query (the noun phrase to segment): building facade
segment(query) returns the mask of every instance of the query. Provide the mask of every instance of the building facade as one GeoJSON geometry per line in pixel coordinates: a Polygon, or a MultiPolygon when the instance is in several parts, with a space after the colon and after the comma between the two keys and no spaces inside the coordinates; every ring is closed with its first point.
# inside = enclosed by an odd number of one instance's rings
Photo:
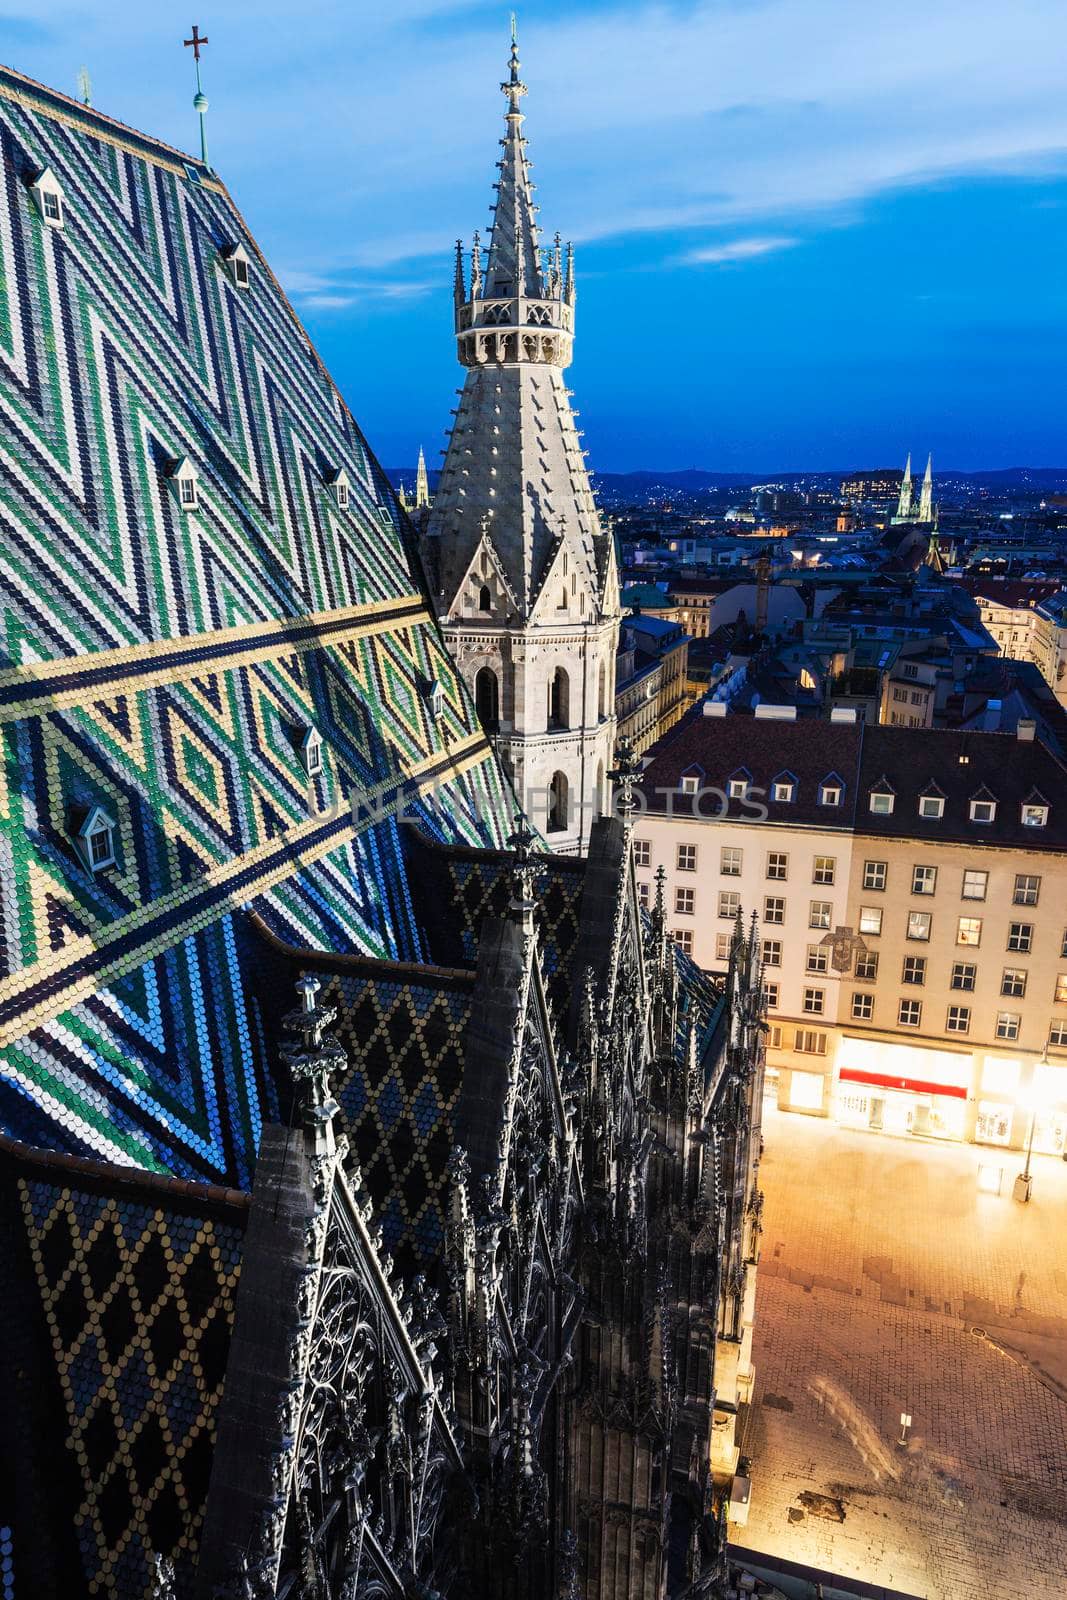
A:
{"type": "Polygon", "coordinates": [[[752,913],[759,919],[769,1026],[768,1060],[782,1107],[903,1136],[945,1138],[1020,1149],[1032,1135],[1036,1152],[1062,1154],[1067,1136],[1067,820],[1061,804],[1065,767],[1023,724],[1019,736],[705,716],[696,711],[655,750],[641,780],[644,806],[635,837],[641,892],[649,899],[659,870],[672,929],[700,965],[714,972],[729,952],[729,918],[752,913]]]}
{"type": "Polygon", "coordinates": [[[458,354],[466,375],[422,547],[435,607],[448,645],[522,803],[556,849],[570,853],[587,847],[592,822],[605,806],[614,739],[614,675],[620,616],[614,545],[597,512],[563,374],[571,360],[576,300],[573,251],[563,256],[558,236],[548,264],[542,261],[519,106],[525,94],[514,50],[504,90],[508,104],[493,223],[485,261],[476,235],[467,275],[457,246],[454,307],[458,354]]]}
{"type": "Polygon", "coordinates": [[[638,757],[680,720],[693,699],[688,674],[689,637],[678,624],[640,614],[624,618],[616,667],[615,711],[617,743],[625,741],[638,757]]]}

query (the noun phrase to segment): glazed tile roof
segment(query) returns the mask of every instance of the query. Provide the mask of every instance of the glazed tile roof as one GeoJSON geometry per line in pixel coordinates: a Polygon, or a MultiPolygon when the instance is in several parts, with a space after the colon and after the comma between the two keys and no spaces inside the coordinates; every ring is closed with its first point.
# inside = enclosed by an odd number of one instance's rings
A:
{"type": "Polygon", "coordinates": [[[392,491],[220,181],[195,161],[10,72],[0,70],[0,358],[3,659],[0,663],[0,1126],[25,1139],[189,1176],[247,1182],[261,1123],[276,1108],[263,1051],[264,1019],[242,972],[242,907],[252,907],[276,935],[300,946],[419,961],[425,953],[397,829],[402,809],[442,839],[499,846],[509,826],[497,766],[423,602],[392,491]],[[115,867],[90,874],[72,844],[74,822],[97,803],[115,820],[115,867]],[[47,167],[63,191],[63,227],[46,226],[29,185],[47,167]],[[298,747],[309,726],[323,737],[323,772],[309,780],[298,747]],[[173,473],[179,460],[196,470],[196,505],[182,507],[173,473]],[[251,262],[248,288],[234,283],[224,252],[241,242],[251,262]],[[435,717],[426,690],[437,681],[444,707],[435,717]],[[345,469],[349,503],[339,504],[335,474],[345,469]]]}

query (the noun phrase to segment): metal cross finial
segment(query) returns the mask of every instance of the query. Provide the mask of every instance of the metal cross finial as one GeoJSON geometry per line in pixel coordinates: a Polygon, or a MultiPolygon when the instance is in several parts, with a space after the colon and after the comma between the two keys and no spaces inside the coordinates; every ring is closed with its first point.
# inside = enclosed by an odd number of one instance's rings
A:
{"type": "Polygon", "coordinates": [[[184,47],[192,47],[194,52],[194,60],[199,64],[201,47],[206,46],[209,42],[207,36],[199,36],[198,25],[193,24],[191,29],[192,37],[183,41],[184,47]]]}
{"type": "Polygon", "coordinates": [[[184,47],[192,47],[194,54],[196,81],[196,91],[193,104],[199,116],[201,141],[201,156],[204,167],[209,167],[207,144],[205,115],[209,104],[207,96],[203,93],[200,74],[200,50],[209,43],[208,38],[199,34],[198,26],[194,24],[191,31],[192,37],[183,41],[184,47]]]}

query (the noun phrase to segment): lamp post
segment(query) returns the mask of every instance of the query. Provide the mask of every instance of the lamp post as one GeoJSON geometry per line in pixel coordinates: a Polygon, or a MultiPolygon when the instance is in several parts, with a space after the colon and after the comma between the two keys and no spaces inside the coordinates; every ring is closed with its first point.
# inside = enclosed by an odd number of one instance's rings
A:
{"type": "MultiPolygon", "coordinates": [[[[1026,1102],[1029,1113],[1029,1124],[1025,1159],[1023,1171],[1016,1177],[1013,1189],[1014,1200],[1024,1204],[1030,1201],[1032,1189],[1031,1161],[1038,1106],[1037,1086],[1032,1081],[1026,1102]]],[[[1035,1064],[1034,1071],[1039,1067],[1048,1064],[1048,1042],[1047,1037],[1040,1058],[1035,1064]]]]}

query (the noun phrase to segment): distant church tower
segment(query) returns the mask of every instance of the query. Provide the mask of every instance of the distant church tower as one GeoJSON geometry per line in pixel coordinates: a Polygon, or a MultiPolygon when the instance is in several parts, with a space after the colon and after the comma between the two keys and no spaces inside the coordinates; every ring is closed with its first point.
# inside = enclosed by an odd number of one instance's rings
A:
{"type": "Polygon", "coordinates": [[[909,451],[899,493],[897,512],[894,521],[903,522],[911,520],[913,490],[911,470],[911,456],[909,451]]]}
{"type": "Polygon", "coordinates": [[[461,245],[457,244],[454,299],[458,356],[467,373],[422,545],[429,578],[447,642],[533,821],[559,850],[584,850],[592,822],[607,800],[614,734],[614,679],[620,608],[612,537],[600,523],[562,374],[571,359],[576,295],[572,249],[563,262],[559,237],[542,260],[519,104],[526,90],[520,79],[517,46],[512,44],[509,79],[501,86],[508,101],[493,226],[485,263],[475,234],[467,288],[461,245]]]}
{"type": "Polygon", "coordinates": [[[929,455],[921,487],[918,508],[915,507],[911,462],[911,455],[909,451],[900,488],[897,510],[892,520],[892,524],[915,523],[931,525],[934,520],[932,462],[932,454],[929,455]]]}
{"type": "Polygon", "coordinates": [[[415,509],[429,508],[431,503],[427,470],[423,448],[420,444],[417,467],[415,509]]]}

